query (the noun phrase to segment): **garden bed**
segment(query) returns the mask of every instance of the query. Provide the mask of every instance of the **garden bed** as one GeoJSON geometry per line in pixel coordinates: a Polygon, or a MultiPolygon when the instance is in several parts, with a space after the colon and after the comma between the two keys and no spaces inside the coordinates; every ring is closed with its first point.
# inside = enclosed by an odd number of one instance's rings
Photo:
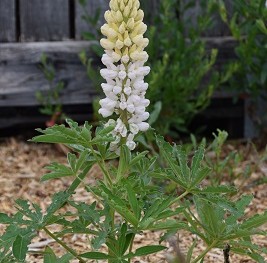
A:
{"type": "MultiPolygon", "coordinates": [[[[51,182],[40,183],[41,175],[45,173],[44,165],[45,166],[54,161],[65,162],[65,156],[57,150],[55,146],[45,145],[38,145],[31,143],[26,143],[24,139],[18,139],[12,138],[7,140],[3,140],[0,144],[0,211],[11,214],[15,212],[14,201],[18,198],[27,199],[37,203],[44,209],[51,201],[52,194],[58,191],[64,190],[71,183],[71,179],[65,178],[51,182]]],[[[252,164],[255,168],[249,179],[245,182],[242,193],[247,194],[253,194],[255,198],[253,202],[247,210],[247,215],[251,214],[262,213],[267,207],[267,186],[263,184],[257,184],[258,180],[267,176],[267,164],[262,163],[258,166],[259,162],[253,148],[246,145],[238,144],[227,144],[225,148],[226,153],[238,148],[244,153],[248,153],[245,159],[234,172],[243,174],[242,173],[248,163],[252,164]]],[[[41,231],[38,238],[30,245],[32,251],[37,251],[26,259],[30,263],[37,262],[42,262],[41,257],[38,253],[38,251],[43,251],[46,246],[52,246],[59,255],[65,252],[41,231]]],[[[90,251],[90,247],[88,239],[85,235],[74,235],[63,239],[79,252],[90,251]]],[[[150,256],[134,262],[152,262],[163,263],[167,262],[166,258],[175,249],[173,245],[166,244],[170,249],[166,251],[159,253],[155,256],[150,256]]],[[[139,244],[157,244],[161,233],[148,234],[144,233],[139,235],[135,245],[137,248],[139,244]]],[[[186,251],[193,241],[194,237],[184,232],[179,232],[179,245],[181,252],[186,251]]],[[[224,262],[223,252],[217,249],[215,249],[207,255],[205,262],[224,262]]],[[[84,189],[81,188],[76,191],[75,199],[80,201],[89,202],[93,200],[84,189]]],[[[88,183],[93,184],[96,178],[102,177],[98,167],[94,167],[91,171],[87,179],[88,183]]],[[[267,249],[267,238],[255,236],[253,241],[267,249]]],[[[245,257],[231,255],[231,262],[254,262],[245,257]]],[[[206,248],[200,241],[195,252],[202,251],[206,248]]],[[[237,185],[244,179],[240,177],[234,181],[237,185]]],[[[0,232],[4,231],[4,226],[0,224],[0,232]]],[[[267,230],[267,225],[264,229],[267,230]]]]}

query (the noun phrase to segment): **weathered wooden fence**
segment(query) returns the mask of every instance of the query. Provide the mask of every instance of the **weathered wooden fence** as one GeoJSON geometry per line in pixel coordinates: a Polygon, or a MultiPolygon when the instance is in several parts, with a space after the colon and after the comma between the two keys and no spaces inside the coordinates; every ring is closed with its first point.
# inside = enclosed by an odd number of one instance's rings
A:
{"type": "MultiPolygon", "coordinates": [[[[91,43],[83,40],[82,36],[84,32],[96,30],[86,23],[82,17],[85,10],[88,16],[94,16],[98,9],[103,13],[108,7],[109,0],[88,0],[85,9],[79,4],[79,0],[0,0],[0,128],[12,126],[15,124],[24,122],[34,116],[21,116],[18,110],[16,117],[10,118],[8,108],[34,107],[38,105],[35,95],[36,91],[46,91],[50,88],[40,69],[40,60],[42,53],[46,54],[56,67],[57,79],[64,81],[65,87],[61,98],[64,105],[81,105],[89,104],[96,94],[95,90],[87,75],[85,67],[81,63],[78,57],[79,51],[86,50],[90,56],[90,47],[91,43]]],[[[233,48],[231,40],[218,38],[227,35],[228,31],[222,23],[218,22],[216,29],[208,32],[208,40],[211,46],[224,50],[221,54],[221,59],[224,60],[225,47],[233,48]]],[[[147,14],[151,17],[155,13],[159,6],[160,0],[140,0],[147,14]]],[[[194,14],[199,13],[198,4],[195,9],[185,15],[194,18],[194,14]]],[[[227,1],[231,5],[231,0],[227,1]]],[[[103,21],[103,15],[101,17],[103,21]]]]}

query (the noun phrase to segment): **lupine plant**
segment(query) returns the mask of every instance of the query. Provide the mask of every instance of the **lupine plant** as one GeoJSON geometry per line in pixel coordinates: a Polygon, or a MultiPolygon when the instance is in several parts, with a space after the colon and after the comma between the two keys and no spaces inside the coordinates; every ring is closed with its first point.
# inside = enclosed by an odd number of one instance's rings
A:
{"type": "MultiPolygon", "coordinates": [[[[106,38],[100,41],[105,50],[102,60],[106,68],[100,72],[106,81],[102,86],[107,98],[100,101],[101,106],[100,113],[105,117],[110,117],[108,122],[92,132],[92,127],[86,122],[82,127],[71,120],[66,121],[67,125],[57,125],[38,131],[42,134],[32,139],[33,142],[54,143],[61,143],[69,147],[70,152],[67,157],[67,165],[53,163],[46,168],[50,171],[42,177],[42,181],[59,179],[65,177],[72,177],[73,181],[66,190],[55,194],[45,212],[36,204],[31,204],[27,201],[21,200],[15,201],[18,212],[14,215],[0,214],[0,223],[7,225],[5,233],[0,237],[0,262],[25,262],[26,254],[31,252],[28,246],[39,232],[43,231],[65,249],[66,253],[60,257],[48,246],[43,252],[43,262],[60,263],[77,261],[83,263],[105,261],[111,263],[130,263],[136,258],[159,252],[168,248],[161,244],[167,237],[181,231],[187,231],[196,237],[185,258],[188,263],[204,262],[205,255],[214,248],[224,249],[227,244],[227,251],[244,254],[259,262],[265,262],[261,253],[267,253],[264,249],[251,242],[251,235],[267,235],[260,227],[267,222],[267,212],[247,219],[245,212],[253,197],[244,195],[238,199],[232,200],[227,196],[237,190],[226,186],[210,186],[201,182],[209,175],[210,170],[203,161],[205,150],[203,145],[198,146],[193,158],[188,158],[181,146],[171,145],[160,136],[156,136],[159,150],[159,158],[164,160],[165,166],[159,166],[156,157],[146,152],[132,152],[136,146],[135,135],[148,129],[146,107],[150,103],[145,98],[145,92],[148,86],[144,81],[144,76],[150,71],[144,64],[148,58],[144,49],[148,42],[143,36],[147,26],[142,22],[144,14],[140,9],[139,0],[110,0],[110,10],[105,13],[106,23],[101,29],[106,38]],[[78,252],[64,242],[64,236],[84,234],[88,236],[88,251],[78,252]],[[136,235],[145,231],[161,231],[162,237],[158,242],[145,246],[135,244],[136,235]],[[87,184],[86,178],[94,165],[99,165],[103,176],[93,184],[87,184]],[[78,187],[84,187],[90,197],[87,202],[76,201],[74,194],[78,187]],[[171,194],[164,193],[160,184],[166,180],[175,183],[178,191],[171,194]],[[202,240],[207,248],[197,255],[194,250],[196,246],[202,240]]],[[[173,262],[178,262],[173,256],[173,262]]]]}

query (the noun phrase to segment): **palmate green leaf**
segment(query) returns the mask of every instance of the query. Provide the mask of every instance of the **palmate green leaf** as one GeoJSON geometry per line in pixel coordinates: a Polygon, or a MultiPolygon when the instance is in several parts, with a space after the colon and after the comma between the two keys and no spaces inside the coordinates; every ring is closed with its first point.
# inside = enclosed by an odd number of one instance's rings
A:
{"type": "Polygon", "coordinates": [[[3,213],[0,213],[0,223],[3,224],[11,224],[13,222],[12,218],[11,218],[7,215],[3,213]]]}
{"type": "Polygon", "coordinates": [[[122,216],[126,221],[131,223],[133,226],[137,226],[139,221],[131,211],[129,210],[128,205],[125,201],[121,199],[117,196],[112,193],[104,184],[101,184],[100,187],[102,190],[102,197],[105,198],[106,202],[122,216]]]}
{"type": "MultiPolygon", "coordinates": [[[[67,137],[64,136],[62,132],[62,135],[58,134],[51,134],[41,135],[37,136],[32,139],[33,142],[46,143],[54,143],[71,144],[76,144],[78,142],[77,138],[67,137]]],[[[39,129],[38,131],[40,131],[39,129]]]]}
{"type": "Polygon", "coordinates": [[[148,230],[154,231],[167,230],[177,230],[175,231],[182,230],[188,230],[189,228],[187,223],[179,222],[173,219],[168,219],[166,220],[161,222],[157,222],[153,224],[151,224],[145,229],[148,230]]]}
{"type": "Polygon", "coordinates": [[[111,259],[115,259],[115,257],[113,257],[104,253],[98,252],[86,252],[88,253],[81,254],[80,257],[90,259],[103,260],[108,259],[106,260],[111,259]]]}
{"type": "Polygon", "coordinates": [[[237,220],[241,217],[244,216],[246,207],[250,204],[253,198],[253,195],[243,195],[240,199],[235,202],[235,207],[237,208],[238,212],[238,213],[231,214],[231,215],[227,217],[226,222],[228,226],[231,225],[236,224],[237,220]]]}
{"type": "Polygon", "coordinates": [[[98,231],[97,235],[95,234],[91,241],[92,248],[96,250],[100,249],[102,245],[106,242],[106,239],[108,235],[107,231],[98,231]]]}
{"type": "MultiPolygon", "coordinates": [[[[141,224],[151,218],[155,221],[157,220],[158,215],[165,211],[167,208],[169,211],[169,206],[173,201],[173,197],[168,197],[164,198],[158,197],[158,198],[154,200],[153,204],[149,207],[145,213],[145,214],[140,223],[141,224]]],[[[152,221],[150,220],[149,220],[150,222],[152,221]]]]}
{"type": "Polygon", "coordinates": [[[122,251],[122,255],[125,253],[130,246],[131,243],[135,236],[134,233],[129,233],[126,235],[124,247],[122,251]]]}
{"type": "Polygon", "coordinates": [[[70,169],[67,167],[65,167],[69,169],[70,170],[71,170],[73,175],[77,174],[78,172],[83,166],[87,160],[87,159],[89,156],[89,154],[87,150],[85,148],[80,154],[79,158],[77,158],[75,154],[70,153],[69,152],[67,157],[69,165],[72,168],[70,169]]]}
{"type": "Polygon", "coordinates": [[[256,244],[253,244],[253,243],[249,241],[240,240],[238,241],[234,241],[229,243],[233,246],[240,247],[244,247],[244,248],[253,250],[264,253],[265,254],[267,254],[267,249],[256,244]]]}
{"type": "Polygon", "coordinates": [[[77,187],[83,182],[84,178],[85,178],[92,167],[96,162],[95,158],[94,160],[87,161],[84,165],[83,169],[80,174],[77,175],[77,177],[72,183],[69,187],[66,192],[70,193],[70,194],[74,193],[77,187]]]}
{"type": "Polygon", "coordinates": [[[267,223],[267,210],[266,212],[260,215],[255,215],[242,223],[240,226],[240,228],[245,230],[249,230],[260,227],[261,226],[267,223]]]}
{"type": "Polygon", "coordinates": [[[125,253],[124,252],[123,253],[126,239],[127,228],[128,228],[126,223],[123,223],[120,230],[120,234],[118,239],[119,249],[119,256],[121,256],[125,253]]]}
{"type": "Polygon", "coordinates": [[[185,183],[184,183],[174,174],[173,173],[171,169],[165,169],[165,171],[164,172],[160,171],[156,171],[151,173],[150,176],[154,178],[161,179],[166,179],[170,180],[180,186],[184,189],[188,188],[187,187],[185,183]]]}
{"type": "Polygon", "coordinates": [[[120,233],[118,241],[119,248],[118,251],[119,252],[118,256],[122,257],[129,247],[133,238],[134,238],[134,233],[130,232],[129,233],[128,227],[126,223],[123,223],[121,227],[120,233]]]}
{"type": "Polygon", "coordinates": [[[243,247],[233,247],[235,246],[231,247],[231,251],[237,254],[244,255],[249,257],[256,261],[258,263],[266,263],[265,259],[258,253],[254,251],[251,251],[250,249],[243,247]]]}
{"type": "Polygon", "coordinates": [[[140,257],[143,256],[156,253],[163,250],[167,249],[167,247],[159,245],[149,245],[151,246],[146,246],[139,248],[134,252],[134,256],[140,257]]]}
{"type": "Polygon", "coordinates": [[[192,160],[191,169],[191,174],[192,180],[196,180],[194,179],[198,176],[198,172],[201,167],[201,162],[203,161],[205,149],[203,144],[201,144],[195,153],[192,160]]]}
{"type": "Polygon", "coordinates": [[[176,162],[173,158],[172,154],[173,150],[172,146],[168,143],[164,141],[164,138],[160,136],[156,136],[157,143],[161,153],[164,159],[165,159],[171,170],[177,178],[179,180],[172,180],[176,183],[181,182],[181,187],[185,187],[187,183],[187,180],[184,180],[184,177],[180,168],[176,163],[176,162]]]}
{"type": "Polygon", "coordinates": [[[183,212],[185,208],[186,207],[180,207],[174,210],[168,209],[167,209],[164,211],[157,215],[156,220],[159,220],[166,219],[179,214],[183,212]]]}
{"type": "Polygon", "coordinates": [[[120,160],[118,168],[118,174],[121,175],[125,174],[129,169],[129,164],[131,160],[131,153],[129,149],[126,145],[122,145],[121,150],[120,160]]]}
{"type": "Polygon", "coordinates": [[[77,209],[77,216],[79,216],[79,222],[83,225],[81,226],[87,227],[89,224],[98,225],[100,221],[102,215],[102,211],[96,209],[96,202],[93,203],[89,205],[90,204],[82,203],[76,203],[72,201],[68,201],[68,204],[77,209]]]}
{"type": "Polygon", "coordinates": [[[226,210],[232,213],[232,214],[239,215],[239,212],[237,208],[236,207],[235,203],[228,200],[224,197],[217,195],[211,194],[207,194],[209,195],[198,195],[198,198],[206,201],[211,203],[217,207],[223,210],[226,210]]]}
{"type": "Polygon", "coordinates": [[[196,174],[194,174],[194,178],[192,179],[192,183],[190,184],[190,188],[192,188],[200,184],[209,174],[211,170],[209,167],[205,167],[203,168],[199,168],[196,174]]]}
{"type": "Polygon", "coordinates": [[[191,192],[195,194],[211,194],[228,193],[235,193],[237,191],[235,187],[229,186],[219,185],[221,186],[209,186],[203,189],[193,189],[191,192]]]}
{"type": "Polygon", "coordinates": [[[25,260],[27,252],[28,252],[28,245],[29,245],[31,241],[31,236],[30,238],[31,233],[27,233],[26,235],[18,234],[14,242],[12,247],[12,251],[14,256],[17,260],[21,261],[25,260]]]}
{"type": "Polygon", "coordinates": [[[88,153],[85,149],[80,155],[77,161],[76,160],[75,169],[75,173],[77,173],[81,168],[82,170],[82,167],[87,159],[88,156],[89,158],[88,153]]]}
{"type": "Polygon", "coordinates": [[[101,136],[99,137],[107,135],[114,130],[115,126],[116,125],[110,125],[106,127],[104,127],[101,129],[97,129],[96,132],[96,137],[99,136],[101,136]]]}
{"type": "Polygon", "coordinates": [[[89,126],[87,122],[85,123],[83,127],[79,127],[78,123],[71,121],[73,120],[67,119],[66,121],[69,126],[69,127],[64,126],[66,125],[55,125],[44,130],[38,129],[36,130],[43,134],[35,137],[30,141],[36,142],[49,143],[75,144],[79,144],[83,146],[88,147],[91,143],[90,139],[91,137],[91,126],[89,126]]]}
{"type": "Polygon", "coordinates": [[[204,199],[195,196],[194,199],[194,203],[195,203],[198,214],[203,227],[204,228],[206,233],[210,235],[212,238],[216,237],[220,237],[224,231],[226,227],[225,223],[224,222],[224,214],[225,214],[224,210],[217,206],[204,199]]]}
{"type": "Polygon", "coordinates": [[[71,168],[68,167],[62,164],[57,163],[53,163],[49,165],[44,168],[47,169],[51,171],[52,172],[45,174],[46,175],[42,176],[41,181],[45,181],[53,179],[57,179],[63,177],[74,176],[74,173],[71,168]]]}
{"type": "Polygon", "coordinates": [[[44,263],[68,263],[73,259],[73,255],[69,254],[70,253],[66,254],[60,258],[57,258],[55,254],[51,248],[50,247],[46,247],[45,251],[44,252],[44,263]]]}
{"type": "MultiPolygon", "coordinates": [[[[179,166],[181,173],[181,177],[183,178],[184,182],[188,181],[192,179],[191,176],[190,167],[189,169],[187,155],[185,151],[186,150],[183,150],[181,146],[179,146],[175,148],[176,150],[175,152],[179,162],[179,166]]],[[[196,158],[194,166],[195,171],[198,167],[197,166],[198,162],[198,158],[196,158]]],[[[199,151],[198,153],[200,153],[199,151]]]]}
{"type": "MultiPolygon", "coordinates": [[[[19,212],[23,215],[28,217],[30,219],[35,223],[40,222],[42,221],[43,215],[41,211],[41,208],[36,204],[32,204],[33,208],[30,207],[30,203],[28,201],[20,199],[16,200],[17,207],[16,205],[16,207],[19,212]]],[[[26,223],[26,221],[23,222],[26,223]]],[[[21,222],[22,224],[22,221],[21,222]]]]}
{"type": "Polygon", "coordinates": [[[224,238],[222,239],[226,240],[243,239],[249,239],[251,236],[256,235],[261,235],[265,236],[266,234],[267,233],[260,230],[254,229],[253,230],[241,229],[237,228],[240,226],[237,224],[236,225],[232,225],[229,229],[229,226],[227,226],[227,230],[226,230],[228,234],[224,236],[224,238]]]}
{"type": "Polygon", "coordinates": [[[190,263],[192,259],[193,253],[193,251],[197,245],[197,240],[194,240],[193,244],[191,245],[186,256],[186,262],[184,263],[190,263]]]}
{"type": "Polygon", "coordinates": [[[71,194],[72,193],[66,192],[59,192],[53,195],[55,196],[52,197],[52,201],[50,205],[49,205],[47,209],[46,214],[43,219],[43,224],[47,223],[54,215],[54,213],[62,207],[67,201],[71,194]]]}
{"type": "Polygon", "coordinates": [[[8,251],[10,250],[5,249],[1,251],[0,252],[0,263],[17,263],[17,260],[13,257],[12,252],[8,251]]]}
{"type": "Polygon", "coordinates": [[[74,257],[74,256],[68,253],[68,254],[63,255],[57,262],[58,263],[69,263],[71,259],[72,260],[74,257]]]}
{"type": "Polygon", "coordinates": [[[53,251],[50,247],[46,247],[45,251],[44,252],[44,263],[56,263],[59,261],[57,261],[58,259],[53,251]]]}
{"type": "Polygon", "coordinates": [[[131,160],[129,164],[129,166],[134,166],[136,164],[142,159],[149,153],[149,151],[145,151],[141,153],[137,153],[136,156],[134,156],[131,160]]]}
{"type": "Polygon", "coordinates": [[[131,186],[127,181],[125,184],[125,186],[127,191],[129,203],[134,214],[136,218],[140,219],[141,215],[141,211],[139,203],[137,199],[136,194],[131,186]]]}
{"type": "Polygon", "coordinates": [[[9,249],[11,247],[17,236],[21,231],[21,229],[16,225],[12,224],[7,227],[5,232],[0,238],[0,243],[1,247],[6,248],[4,249],[9,249]]]}
{"type": "Polygon", "coordinates": [[[67,155],[67,157],[68,163],[73,173],[75,172],[75,169],[77,158],[75,154],[69,152],[67,155]]]}

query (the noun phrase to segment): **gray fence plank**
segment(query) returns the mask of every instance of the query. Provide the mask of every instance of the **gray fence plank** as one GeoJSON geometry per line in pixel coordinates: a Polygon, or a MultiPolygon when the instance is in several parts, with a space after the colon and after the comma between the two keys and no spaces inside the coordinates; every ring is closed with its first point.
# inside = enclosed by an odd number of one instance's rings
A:
{"type": "Polygon", "coordinates": [[[0,0],[0,42],[12,42],[16,41],[16,17],[15,4],[15,0],[0,0]]]}
{"type": "Polygon", "coordinates": [[[76,39],[82,39],[82,36],[84,32],[96,32],[96,30],[100,28],[104,22],[104,13],[109,7],[109,0],[87,0],[87,3],[85,9],[80,5],[78,0],[76,0],[75,4],[76,8],[75,12],[75,31],[76,39]],[[100,9],[100,17],[99,22],[96,27],[94,27],[86,22],[82,17],[82,16],[86,14],[90,16],[90,17],[94,17],[98,9],[99,11],[100,9]]]}
{"type": "Polygon", "coordinates": [[[22,41],[55,41],[57,40],[68,39],[70,36],[69,5],[69,1],[65,0],[20,0],[21,38],[22,41]]]}
{"type": "Polygon", "coordinates": [[[151,0],[149,1],[145,0],[141,0],[140,3],[141,3],[141,7],[145,13],[145,21],[151,24],[152,22],[153,24],[153,19],[155,16],[159,11],[160,4],[160,0],[151,0]]]}
{"type": "Polygon", "coordinates": [[[45,53],[49,59],[53,62],[56,70],[56,80],[65,82],[65,87],[62,93],[61,99],[62,103],[69,105],[76,104],[91,103],[93,97],[96,93],[95,89],[92,84],[88,79],[86,69],[81,63],[77,54],[81,51],[85,49],[89,52],[90,42],[81,41],[67,41],[63,42],[53,42],[0,44],[0,112],[2,107],[23,106],[33,106],[39,104],[35,97],[36,91],[41,91],[45,92],[50,88],[39,66],[41,54],[45,53]]]}

